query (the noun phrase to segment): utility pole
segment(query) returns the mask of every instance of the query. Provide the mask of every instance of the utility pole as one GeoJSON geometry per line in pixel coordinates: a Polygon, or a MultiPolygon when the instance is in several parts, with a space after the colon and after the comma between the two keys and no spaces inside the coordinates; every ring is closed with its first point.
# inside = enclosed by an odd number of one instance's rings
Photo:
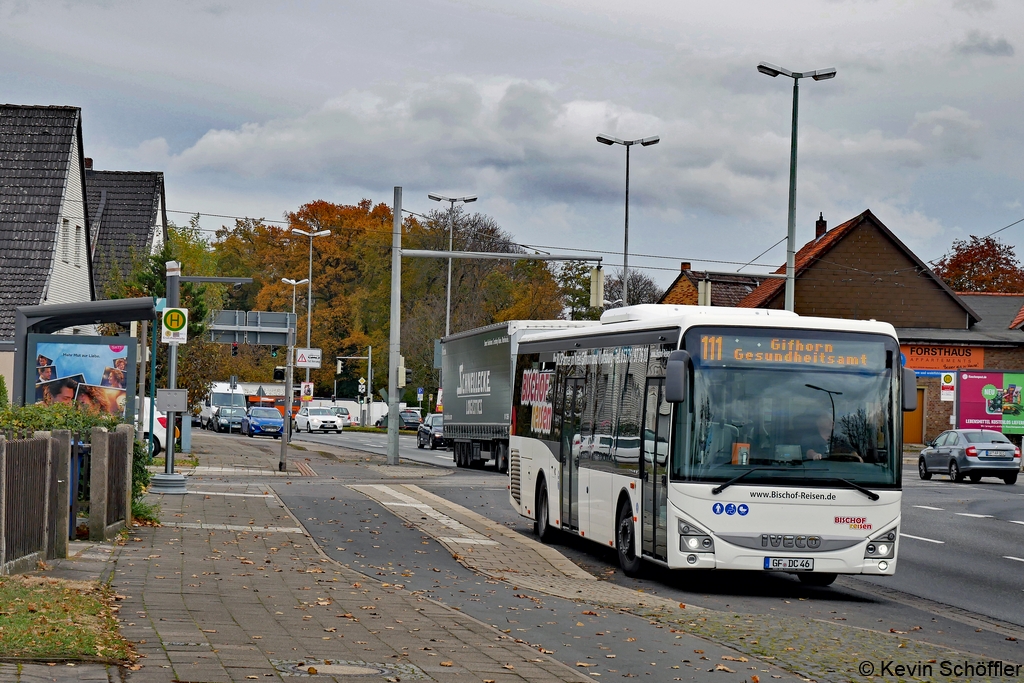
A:
{"type": "Polygon", "coordinates": [[[391,290],[390,332],[389,347],[389,371],[387,453],[387,465],[399,465],[399,446],[398,441],[399,429],[398,374],[400,354],[401,296],[402,188],[397,186],[394,189],[391,290]]]}
{"type": "Polygon", "coordinates": [[[293,321],[288,330],[288,359],[286,364],[284,426],[284,431],[281,442],[279,465],[279,471],[286,472],[288,465],[287,447],[291,440],[293,377],[294,371],[295,341],[296,331],[293,321]]]}

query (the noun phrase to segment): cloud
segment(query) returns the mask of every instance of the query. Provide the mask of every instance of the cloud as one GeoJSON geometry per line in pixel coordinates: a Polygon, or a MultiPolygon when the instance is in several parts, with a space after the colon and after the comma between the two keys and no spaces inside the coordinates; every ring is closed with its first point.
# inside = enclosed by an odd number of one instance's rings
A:
{"type": "Polygon", "coordinates": [[[971,118],[967,112],[950,106],[945,106],[940,109],[928,112],[916,114],[910,131],[927,144],[930,142],[934,150],[946,161],[954,161],[962,159],[975,159],[981,157],[980,132],[983,124],[971,118]]]}
{"type": "Polygon", "coordinates": [[[1009,57],[1014,55],[1015,51],[1012,45],[1004,38],[995,36],[976,30],[971,30],[963,40],[958,42],[954,45],[954,51],[964,55],[978,55],[998,57],[1009,57]]]}
{"type": "Polygon", "coordinates": [[[980,14],[991,11],[995,8],[995,3],[991,0],[953,0],[952,4],[953,8],[962,11],[973,14],[980,14]]]}

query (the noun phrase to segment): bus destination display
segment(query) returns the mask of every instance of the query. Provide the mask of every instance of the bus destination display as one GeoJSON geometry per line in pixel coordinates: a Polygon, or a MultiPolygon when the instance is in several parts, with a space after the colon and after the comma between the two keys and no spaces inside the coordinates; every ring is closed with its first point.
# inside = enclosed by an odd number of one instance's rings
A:
{"type": "Polygon", "coordinates": [[[756,336],[717,334],[700,335],[699,360],[702,365],[757,367],[790,367],[794,366],[836,369],[849,369],[877,371],[885,368],[885,345],[881,342],[869,342],[840,339],[823,339],[810,336],[756,336]]]}

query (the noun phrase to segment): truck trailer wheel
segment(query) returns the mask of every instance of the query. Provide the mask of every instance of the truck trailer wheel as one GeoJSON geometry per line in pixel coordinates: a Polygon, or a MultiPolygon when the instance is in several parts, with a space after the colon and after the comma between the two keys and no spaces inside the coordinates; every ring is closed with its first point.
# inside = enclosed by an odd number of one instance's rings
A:
{"type": "Polygon", "coordinates": [[[507,473],[508,469],[508,447],[503,443],[497,443],[495,446],[495,466],[498,473],[507,473]]]}

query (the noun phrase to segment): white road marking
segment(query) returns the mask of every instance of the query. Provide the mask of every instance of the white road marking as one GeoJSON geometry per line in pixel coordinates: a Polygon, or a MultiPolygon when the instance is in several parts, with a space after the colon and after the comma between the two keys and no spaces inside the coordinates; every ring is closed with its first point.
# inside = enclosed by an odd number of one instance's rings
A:
{"type": "Polygon", "coordinates": [[[164,526],[170,526],[189,529],[237,531],[262,532],[305,533],[304,529],[297,527],[267,527],[203,523],[164,522],[164,526]]]}
{"type": "Polygon", "coordinates": [[[499,545],[499,543],[495,541],[485,539],[458,537],[438,537],[437,540],[441,542],[448,543],[470,544],[485,545],[499,545]]]}
{"type": "Polygon", "coordinates": [[[969,513],[953,513],[959,516],[962,516],[974,518],[993,518],[993,515],[988,515],[969,513]]]}
{"type": "Polygon", "coordinates": [[[936,544],[944,544],[945,542],[940,540],[936,540],[912,535],[901,532],[900,535],[902,537],[923,541],[936,544]]]}
{"type": "Polygon", "coordinates": [[[921,505],[915,505],[912,507],[923,509],[937,511],[943,511],[944,509],[943,508],[921,505]]]}
{"type": "Polygon", "coordinates": [[[228,492],[206,491],[192,490],[188,492],[193,494],[214,495],[236,497],[272,498],[275,497],[271,494],[256,494],[236,493],[228,492]]]}
{"type": "Polygon", "coordinates": [[[1024,562],[1024,558],[1020,558],[1012,556],[1002,556],[1006,559],[1012,560],[1020,562],[1024,562]]]}
{"type": "Polygon", "coordinates": [[[1022,521],[1010,520],[1010,523],[1024,525],[1024,521],[1022,521]]]}

